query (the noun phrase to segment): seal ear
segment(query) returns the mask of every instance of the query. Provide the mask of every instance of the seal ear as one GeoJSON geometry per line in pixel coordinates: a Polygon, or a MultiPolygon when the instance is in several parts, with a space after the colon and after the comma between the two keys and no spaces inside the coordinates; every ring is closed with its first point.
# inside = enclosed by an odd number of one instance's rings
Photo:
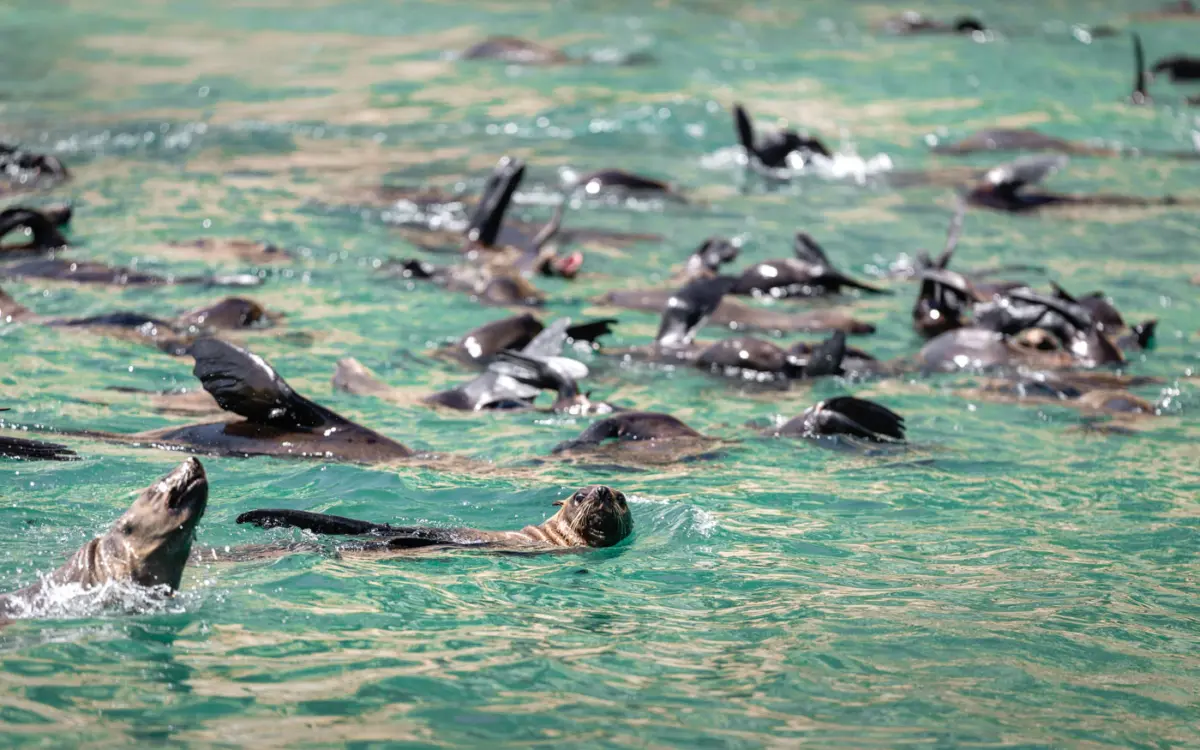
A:
{"type": "Polygon", "coordinates": [[[744,108],[740,104],[734,103],[735,128],[740,143],[745,150],[748,158],[756,155],[754,134],[752,122],[750,117],[744,108]]]}
{"type": "Polygon", "coordinates": [[[347,420],[295,393],[266,361],[242,348],[214,338],[202,338],[193,343],[191,354],[195,359],[194,374],[223,409],[241,415],[251,422],[283,428],[307,430],[329,423],[345,423],[347,420]]]}
{"type": "Polygon", "coordinates": [[[333,535],[378,535],[388,532],[392,527],[344,517],[290,509],[259,509],[237,515],[236,524],[249,523],[264,529],[275,528],[298,528],[320,534],[333,535]]]}
{"type": "Polygon", "coordinates": [[[555,507],[561,507],[565,505],[567,501],[563,500],[558,500],[551,503],[551,505],[555,507]]]}
{"type": "Polygon", "coordinates": [[[886,442],[890,441],[903,442],[905,438],[904,419],[886,407],[870,401],[847,396],[827,400],[817,407],[821,423],[820,432],[827,434],[845,434],[878,442],[886,442]]]}
{"type": "Polygon", "coordinates": [[[659,345],[676,347],[690,344],[699,330],[719,305],[724,295],[730,291],[737,282],[735,277],[720,276],[714,278],[698,279],[690,282],[673,294],[668,300],[663,312],[656,340],[659,345]]]}

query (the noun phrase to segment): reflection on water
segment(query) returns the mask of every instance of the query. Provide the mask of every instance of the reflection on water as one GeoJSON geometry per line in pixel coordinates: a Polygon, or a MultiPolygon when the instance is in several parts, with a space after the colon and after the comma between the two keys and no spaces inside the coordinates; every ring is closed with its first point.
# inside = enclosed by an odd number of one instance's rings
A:
{"type": "MultiPolygon", "coordinates": [[[[69,256],[160,273],[256,272],[264,283],[244,293],[282,317],[279,327],[235,337],[271,362],[298,392],[437,459],[375,468],[262,459],[206,459],[212,495],[197,545],[227,548],[293,537],[234,524],[237,514],[258,507],[298,508],[398,524],[514,528],[550,516],[553,501],[586,484],[608,483],[629,493],[636,531],[622,546],[576,554],[500,556],[460,551],[387,559],[308,553],[188,567],[181,596],[131,614],[76,598],[48,618],[0,625],[0,732],[14,744],[331,744],[666,746],[842,745],[1168,746],[1194,744],[1200,665],[1197,603],[1196,332],[1194,213],[1176,208],[1031,217],[969,213],[955,265],[1031,264],[1079,294],[1102,288],[1130,320],[1159,319],[1158,344],[1127,367],[1164,381],[1132,389],[1164,415],[1102,424],[1066,404],[995,401],[970,377],[800,384],[785,392],[740,391],[695,371],[628,368],[586,353],[595,398],[673,414],[721,443],[715,456],[682,465],[552,459],[550,449],[583,430],[588,420],[534,413],[455,414],[423,405],[420,397],[475,376],[434,353],[469,329],[512,312],[374,274],[383,261],[422,253],[392,222],[424,208],[391,202],[411,187],[472,200],[502,153],[530,162],[515,213],[524,221],[544,223],[566,177],[608,167],[640,172],[676,184],[690,202],[572,200],[565,227],[661,235],[662,241],[587,242],[580,279],[539,281],[553,301],[542,318],[612,313],[593,301],[615,288],[660,288],[706,236],[739,236],[743,263],[787,255],[796,230],[809,231],[852,277],[941,248],[957,185],[1001,159],[930,156],[928,147],[986,127],[1036,127],[1063,138],[1161,150],[1191,150],[1200,123],[1164,82],[1158,108],[1127,108],[1128,38],[1073,38],[1069,24],[1126,23],[1108,2],[986,7],[992,39],[880,37],[870,29],[897,8],[826,2],[565,4],[548,12],[509,2],[409,3],[394,9],[349,0],[237,3],[158,2],[42,4],[21,0],[0,40],[2,135],[64,158],[76,177],[51,197],[75,202],[69,256]],[[759,436],[755,428],[847,391],[882,401],[906,417],[913,448],[902,455],[862,456],[759,436]],[[746,172],[728,111],[743,101],[763,128],[788,126],[821,136],[837,153],[782,179],[746,172]],[[657,64],[519,67],[451,57],[488,34],[522,34],[581,58],[607,50],[651,52],[657,64]],[[356,397],[331,387],[335,361],[355,356],[392,387],[395,399],[356,397]],[[259,262],[251,248],[197,239],[268,241],[288,253],[259,262]]],[[[29,324],[0,324],[2,427],[137,432],[210,418],[212,402],[197,397],[190,364],[129,340],[29,324]]],[[[65,465],[0,463],[0,590],[29,584],[99,531],[175,458],[162,452],[63,437],[83,458],[65,465]]],[[[13,279],[2,290],[45,319],[130,310],[165,316],[217,301],[223,290],[192,286],[117,289],[13,279]]],[[[1079,156],[1052,183],[1059,190],[1196,197],[1196,162],[1079,156]]],[[[907,316],[914,288],[895,280],[893,297],[843,301],[879,332],[855,342],[883,360],[916,351],[907,316]]],[[[1183,22],[1138,26],[1152,50],[1187,51],[1195,30],[1183,22]]],[[[653,314],[622,311],[609,346],[645,344],[659,325],[653,314]]]]}

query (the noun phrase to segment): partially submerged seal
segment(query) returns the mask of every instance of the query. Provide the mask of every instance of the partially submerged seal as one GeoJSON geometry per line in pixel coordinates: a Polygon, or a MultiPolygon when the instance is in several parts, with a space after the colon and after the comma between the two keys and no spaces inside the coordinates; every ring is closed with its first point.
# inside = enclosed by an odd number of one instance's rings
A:
{"type": "Polygon", "coordinates": [[[533,552],[553,550],[612,547],[628,537],[633,528],[633,519],[624,494],[603,484],[581,489],[554,505],[561,506],[558,512],[540,525],[528,526],[516,531],[490,531],[468,528],[406,527],[372,523],[343,517],[295,510],[272,509],[256,510],[240,514],[236,523],[250,523],[263,528],[289,527],[302,529],[324,535],[349,535],[362,539],[352,547],[364,551],[382,552],[434,547],[452,547],[499,551],[533,552]]]}
{"type": "Polygon", "coordinates": [[[828,159],[833,157],[831,151],[817,138],[799,134],[791,129],[772,131],[756,136],[750,114],[739,104],[734,104],[735,131],[750,163],[773,169],[788,167],[788,157],[794,153],[805,162],[810,161],[815,154],[828,159]]]}
{"type": "Polygon", "coordinates": [[[148,487],[106,533],[87,543],[62,566],[31,586],[0,596],[0,617],[21,617],[37,611],[50,589],[73,584],[85,590],[111,583],[125,582],[170,593],[177,591],[189,556],[196,527],[204,513],[208,497],[208,485],[203,466],[194,458],[190,458],[148,487]]]}
{"type": "Polygon", "coordinates": [[[793,244],[794,258],[775,259],[759,262],[746,269],[729,292],[736,295],[759,295],[777,298],[826,296],[840,293],[844,287],[856,289],[871,294],[886,294],[890,292],[851,278],[833,266],[823,249],[810,235],[804,232],[797,232],[793,244]]]}
{"type": "Polygon", "coordinates": [[[780,426],[767,430],[770,435],[817,440],[838,440],[846,438],[873,443],[903,443],[905,439],[904,419],[890,409],[873,402],[848,396],[843,396],[822,401],[807,409],[804,413],[780,426]]]}

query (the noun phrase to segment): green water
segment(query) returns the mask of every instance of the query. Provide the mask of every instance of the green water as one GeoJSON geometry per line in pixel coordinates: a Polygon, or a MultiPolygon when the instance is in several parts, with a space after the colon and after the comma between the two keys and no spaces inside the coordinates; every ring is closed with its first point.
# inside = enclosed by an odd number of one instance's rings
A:
{"type": "MultiPolygon", "coordinates": [[[[1003,261],[1041,264],[1073,291],[1106,290],[1129,319],[1160,318],[1157,348],[1129,366],[1166,382],[1136,391],[1163,408],[1122,437],[1088,432],[1074,409],[979,402],[959,393],[963,378],[800,385],[785,393],[744,392],[698,374],[597,368],[592,387],[615,402],[671,412],[707,434],[741,440],[712,462],[634,472],[534,461],[586,423],[534,414],[459,415],[332,392],[329,381],[336,359],[352,355],[416,398],[471,376],[428,355],[431,348],[507,311],[371,277],[373,261],[417,252],[361,204],[379,184],[477,188],[499,155],[521,155],[531,166],[520,214],[544,220],[557,168],[625,167],[676,181],[696,199],[695,206],[580,206],[568,223],[664,234],[665,241],[616,249],[588,246],[586,272],[576,283],[546,282],[553,315],[604,315],[587,300],[608,289],[652,285],[706,235],[742,235],[743,262],[785,255],[792,232],[805,227],[854,274],[941,244],[953,197],[947,188],[905,189],[806,175],[783,188],[745,180],[735,164],[728,105],[741,99],[768,124],[787,119],[841,143],[842,165],[920,169],[961,163],[929,156],[925,139],[994,125],[1037,126],[1058,136],[1169,150],[1191,149],[1200,119],[1167,82],[1156,82],[1154,109],[1124,106],[1132,73],[1128,39],[1076,40],[1071,23],[1114,22],[1157,3],[989,3],[974,10],[1007,33],[985,45],[958,38],[884,38],[870,31],[888,7],[838,2],[561,2],[548,9],[515,2],[49,2],[16,1],[0,9],[0,133],[63,158],[76,178],[51,196],[75,201],[75,255],[166,271],[236,270],[162,255],[164,241],[204,236],[263,237],[304,256],[272,271],[253,297],[287,316],[284,329],[239,337],[309,397],[412,446],[479,459],[470,472],[206,458],[212,491],[198,543],[223,547],[285,537],[233,524],[236,514],[259,506],[297,507],[396,523],[515,528],[547,518],[553,501],[584,484],[607,482],[630,493],[636,534],[613,550],[522,558],[449,553],[395,561],[309,556],[188,568],[180,599],[145,614],[100,613],[16,623],[0,631],[0,746],[246,745],[691,747],[836,746],[1168,747],[1200,744],[1200,482],[1196,385],[1200,224],[1194,209],[1038,218],[970,213],[956,263],[968,268],[1003,261]],[[868,458],[753,437],[745,422],[798,414],[816,400],[850,391],[905,414],[914,449],[905,457],[868,458]],[[491,33],[515,33],[583,53],[652,51],[654,66],[521,69],[456,62],[445,55],[491,33]]],[[[185,422],[107,388],[194,386],[189,363],[133,343],[29,325],[0,325],[0,400],[9,423],[131,432],[185,422]]],[[[137,491],[180,460],[177,455],[68,439],[84,460],[66,464],[0,464],[0,590],[32,582],[116,517],[137,491]]],[[[42,316],[82,316],[122,308],[166,315],[219,297],[205,288],[110,289],[9,282],[3,288],[42,316]]],[[[1162,160],[1075,158],[1055,188],[1200,196],[1200,165],[1162,160]]],[[[854,301],[854,312],[880,329],[858,343],[882,358],[916,351],[906,315],[914,289],[898,283],[896,297],[854,301]]],[[[1142,22],[1149,57],[1197,51],[1200,22],[1142,22]]],[[[657,326],[653,315],[624,312],[611,345],[645,344],[657,326]]],[[[922,9],[945,18],[968,7],[933,3],[922,9]]]]}

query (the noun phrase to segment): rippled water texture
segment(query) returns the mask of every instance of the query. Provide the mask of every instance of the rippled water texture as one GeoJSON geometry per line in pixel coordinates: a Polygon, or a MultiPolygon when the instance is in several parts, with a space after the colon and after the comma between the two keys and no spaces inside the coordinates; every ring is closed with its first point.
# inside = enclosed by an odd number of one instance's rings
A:
{"type": "MultiPolygon", "coordinates": [[[[63,158],[76,178],[47,197],[73,200],[75,255],[176,273],[252,270],[233,262],[165,254],[165,242],[206,236],[262,238],[301,252],[299,261],[270,268],[254,297],[287,317],[279,331],[238,336],[308,396],[412,446],[479,460],[463,469],[365,467],[262,459],[205,459],[213,491],[197,542],[221,547],[289,537],[233,524],[236,514],[257,507],[305,508],[394,523],[514,528],[549,517],[553,502],[581,485],[606,482],[630,493],[636,534],[617,548],[571,555],[508,557],[456,552],[386,560],[306,554],[253,562],[189,566],[179,599],[140,614],[84,607],[72,617],[18,621],[0,630],[0,746],[129,745],[135,741],[253,747],[360,742],[408,746],[751,747],[767,745],[1157,747],[1195,745],[1200,734],[1199,457],[1196,385],[1200,222],[1193,207],[1028,218],[970,212],[956,264],[1035,263],[1076,292],[1105,289],[1130,319],[1160,318],[1157,348],[1129,366],[1165,382],[1136,390],[1164,413],[1123,424],[1132,434],[1097,433],[1074,408],[974,401],[954,378],[820,384],[780,392],[744,392],[696,373],[598,368],[592,387],[615,402],[669,411],[704,433],[731,440],[716,460],[635,471],[540,460],[585,422],[530,414],[461,415],[423,409],[415,399],[468,376],[429,350],[506,311],[371,275],[375,261],[419,252],[380,218],[380,185],[476,191],[499,155],[523,156],[531,166],[518,213],[537,222],[549,216],[560,169],[627,168],[676,182],[693,203],[584,204],[568,211],[568,225],[663,234],[665,240],[614,248],[590,242],[578,282],[546,281],[553,315],[592,316],[613,312],[588,302],[604,290],[654,285],[707,235],[742,236],[743,262],[786,255],[793,232],[804,227],[856,276],[941,244],[954,199],[949,187],[889,188],[879,174],[996,161],[931,156],[928,144],[987,126],[1038,127],[1062,137],[1156,150],[1193,150],[1199,110],[1182,107],[1188,89],[1156,81],[1154,108],[1126,106],[1133,68],[1128,37],[1081,39],[1072,23],[1139,28],[1151,56],[1200,51],[1200,22],[1129,21],[1157,2],[982,3],[973,10],[1001,30],[995,39],[882,37],[872,26],[901,6],[838,2],[561,2],[545,8],[507,0],[391,4],[327,0],[57,2],[17,0],[0,7],[0,134],[63,158]],[[849,391],[884,402],[906,416],[913,450],[886,457],[859,456],[755,437],[747,421],[794,416],[816,400],[849,391]],[[835,169],[776,186],[742,175],[728,109],[738,99],[768,125],[789,121],[839,145],[835,169]],[[448,56],[490,33],[521,34],[581,56],[650,52],[653,65],[517,68],[448,56]],[[352,355],[414,399],[402,405],[332,391],[334,361],[352,355]]],[[[11,425],[132,432],[185,422],[114,388],[194,387],[190,363],[128,341],[33,325],[0,324],[0,402],[11,425]]],[[[28,584],[108,524],[179,455],[68,439],[80,462],[0,465],[0,591],[28,584]]],[[[220,297],[205,287],[118,289],[7,281],[3,289],[43,316],[82,316],[122,308],[167,315],[220,297]]],[[[1200,163],[1149,158],[1077,159],[1051,182],[1058,189],[1200,197],[1200,163]]],[[[882,358],[918,348],[907,321],[914,287],[896,282],[896,296],[848,300],[879,332],[855,341],[882,358]]],[[[647,343],[658,325],[652,314],[623,312],[611,346],[647,343]]],[[[936,2],[921,9],[944,19],[969,8],[936,2]]]]}

